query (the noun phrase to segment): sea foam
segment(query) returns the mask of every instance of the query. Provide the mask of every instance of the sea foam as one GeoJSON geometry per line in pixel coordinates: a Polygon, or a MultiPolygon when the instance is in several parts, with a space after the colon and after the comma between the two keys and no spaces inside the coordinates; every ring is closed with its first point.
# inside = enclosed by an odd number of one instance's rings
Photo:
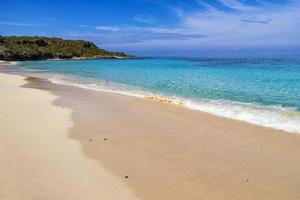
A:
{"type": "Polygon", "coordinates": [[[198,100],[183,98],[175,96],[169,96],[146,91],[142,90],[132,89],[128,86],[120,85],[98,84],[92,83],[87,84],[85,83],[77,83],[73,81],[65,80],[61,77],[53,77],[49,79],[52,83],[68,85],[91,90],[103,92],[106,92],[124,95],[141,98],[145,98],[162,102],[183,106],[189,109],[209,113],[214,115],[242,121],[257,125],[276,129],[294,133],[300,133],[300,113],[291,108],[287,108],[279,106],[266,106],[253,103],[246,103],[224,100],[210,100],[206,99],[198,100]]]}

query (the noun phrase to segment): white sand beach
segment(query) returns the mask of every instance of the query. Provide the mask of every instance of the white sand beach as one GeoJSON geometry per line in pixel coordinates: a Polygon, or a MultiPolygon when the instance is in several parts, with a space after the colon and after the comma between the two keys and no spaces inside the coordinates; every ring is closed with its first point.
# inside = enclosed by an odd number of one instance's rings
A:
{"type": "Polygon", "coordinates": [[[1,92],[0,115],[1,144],[0,149],[0,199],[7,199],[120,199],[140,199],[144,200],[161,199],[186,200],[203,198],[214,200],[222,199],[273,200],[296,200],[300,198],[300,139],[299,135],[253,125],[192,110],[163,102],[77,88],[72,86],[57,85],[43,79],[4,74],[0,74],[0,88],[1,92]]]}
{"type": "Polygon", "coordinates": [[[20,87],[26,83],[23,77],[14,75],[0,74],[0,134],[0,199],[13,200],[52,199],[62,200],[69,199],[76,199],[80,200],[85,199],[105,199],[109,200],[122,199],[135,199],[131,191],[120,181],[98,163],[84,156],[81,150],[80,144],[76,141],[68,138],[68,131],[73,125],[71,118],[72,110],[56,106],[52,104],[57,97],[49,92],[35,89],[31,89],[20,87]]]}

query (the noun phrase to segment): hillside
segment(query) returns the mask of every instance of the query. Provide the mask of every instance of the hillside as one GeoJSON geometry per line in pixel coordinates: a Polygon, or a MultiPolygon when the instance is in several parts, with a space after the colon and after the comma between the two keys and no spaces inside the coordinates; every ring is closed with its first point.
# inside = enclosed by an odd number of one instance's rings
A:
{"type": "Polygon", "coordinates": [[[60,38],[39,37],[19,36],[21,37],[13,36],[0,36],[0,60],[14,61],[31,60],[56,59],[65,59],[78,58],[85,59],[108,58],[118,58],[131,57],[123,53],[117,52],[113,52],[98,48],[94,43],[88,41],[80,40],[67,40],[60,38]]]}

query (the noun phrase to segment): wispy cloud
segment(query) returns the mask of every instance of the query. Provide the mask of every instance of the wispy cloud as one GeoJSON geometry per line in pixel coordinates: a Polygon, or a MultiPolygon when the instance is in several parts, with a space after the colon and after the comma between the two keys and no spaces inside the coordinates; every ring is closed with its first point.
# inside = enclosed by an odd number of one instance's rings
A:
{"type": "Polygon", "coordinates": [[[91,26],[84,24],[79,24],[78,26],[82,28],[89,28],[91,26]]]}
{"type": "MultiPolygon", "coordinates": [[[[181,21],[174,27],[162,27],[150,26],[146,27],[126,26],[98,26],[97,29],[114,32],[125,33],[131,35],[136,35],[137,40],[133,40],[132,43],[138,42],[147,45],[156,43],[162,46],[176,46],[180,47],[205,46],[238,46],[267,45],[300,44],[300,29],[295,29],[300,20],[300,4],[293,1],[285,5],[280,5],[274,4],[260,0],[255,4],[250,5],[245,3],[247,1],[229,0],[218,0],[218,3],[232,10],[225,10],[208,1],[198,0],[199,10],[190,11],[180,7],[173,7],[171,8],[181,21]]],[[[129,43],[131,41],[125,40],[129,43]]]]}
{"type": "Polygon", "coordinates": [[[300,17],[300,2],[291,0],[284,4],[275,4],[267,0],[256,0],[256,3],[248,4],[246,0],[218,0],[214,1],[202,0],[195,0],[197,6],[192,10],[170,4],[168,7],[177,17],[179,23],[171,25],[166,24],[158,26],[148,20],[143,16],[136,16],[134,20],[142,24],[137,26],[133,25],[100,25],[95,27],[90,27],[91,32],[86,32],[68,33],[69,37],[75,37],[90,38],[98,43],[108,47],[139,48],[168,48],[187,49],[211,47],[228,47],[228,49],[243,47],[260,46],[285,45],[300,45],[300,29],[295,28],[299,25],[300,17]]]}
{"type": "Polygon", "coordinates": [[[223,4],[225,6],[231,9],[240,10],[241,10],[245,11],[255,9],[255,8],[256,7],[245,4],[245,0],[240,1],[236,0],[219,0],[219,2],[223,4]]]}
{"type": "Polygon", "coordinates": [[[280,5],[273,4],[260,0],[258,5],[247,5],[241,1],[233,0],[220,0],[221,3],[235,10],[231,12],[222,10],[210,4],[205,3],[207,9],[196,12],[187,13],[183,16],[180,16],[181,22],[181,26],[185,29],[195,33],[200,33],[211,36],[206,40],[194,41],[194,44],[203,45],[236,45],[240,46],[247,45],[265,45],[300,44],[300,30],[295,28],[300,20],[300,4],[296,2],[290,2],[289,4],[278,6],[280,5]]]}
{"type": "Polygon", "coordinates": [[[27,23],[13,22],[1,22],[0,20],[0,25],[7,26],[32,26],[30,27],[42,26],[38,24],[27,23]]]}
{"type": "Polygon", "coordinates": [[[120,30],[120,28],[116,26],[97,26],[95,27],[97,30],[108,31],[115,32],[120,30]]]}
{"type": "Polygon", "coordinates": [[[151,24],[155,22],[155,20],[153,16],[149,16],[141,15],[142,14],[134,16],[134,21],[141,23],[147,24],[151,24]]]}
{"type": "Polygon", "coordinates": [[[150,26],[135,26],[127,25],[119,26],[115,25],[113,26],[96,26],[95,29],[100,31],[111,32],[117,32],[136,33],[144,33],[163,34],[177,34],[188,35],[192,35],[196,34],[199,35],[199,33],[195,33],[195,32],[188,29],[182,28],[170,28],[166,27],[150,26]]]}
{"type": "Polygon", "coordinates": [[[123,37],[122,43],[127,42],[141,42],[157,40],[186,40],[192,38],[203,38],[207,37],[206,35],[197,33],[190,32],[187,30],[179,28],[156,27],[152,26],[142,27],[140,26],[97,26],[94,28],[102,32],[102,34],[106,34],[104,33],[111,32],[108,34],[115,34],[119,36],[119,37],[123,37]]]}
{"type": "Polygon", "coordinates": [[[240,21],[248,23],[256,23],[265,24],[269,24],[272,20],[273,19],[259,20],[247,19],[243,19],[240,21]]]}
{"type": "Polygon", "coordinates": [[[62,36],[72,38],[77,38],[88,39],[96,42],[101,45],[109,46],[128,45],[141,44],[151,42],[156,42],[161,41],[163,42],[167,40],[170,41],[174,41],[187,40],[193,38],[204,38],[208,37],[205,35],[194,33],[189,33],[182,29],[173,29],[158,27],[149,27],[127,26],[98,26],[94,28],[99,32],[75,32],[70,31],[62,36]]]}

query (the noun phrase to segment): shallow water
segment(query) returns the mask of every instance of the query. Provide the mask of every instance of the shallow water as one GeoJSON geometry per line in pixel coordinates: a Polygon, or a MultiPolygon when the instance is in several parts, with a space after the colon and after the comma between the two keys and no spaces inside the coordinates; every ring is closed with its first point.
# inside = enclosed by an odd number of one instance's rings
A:
{"type": "Polygon", "coordinates": [[[69,84],[84,88],[102,91],[119,93],[133,96],[149,98],[182,105],[192,109],[203,111],[256,124],[292,132],[300,132],[300,57],[270,58],[255,58],[250,58],[156,58],[101,60],[43,61],[20,62],[19,66],[24,69],[47,76],[53,83],[69,84]]]}

